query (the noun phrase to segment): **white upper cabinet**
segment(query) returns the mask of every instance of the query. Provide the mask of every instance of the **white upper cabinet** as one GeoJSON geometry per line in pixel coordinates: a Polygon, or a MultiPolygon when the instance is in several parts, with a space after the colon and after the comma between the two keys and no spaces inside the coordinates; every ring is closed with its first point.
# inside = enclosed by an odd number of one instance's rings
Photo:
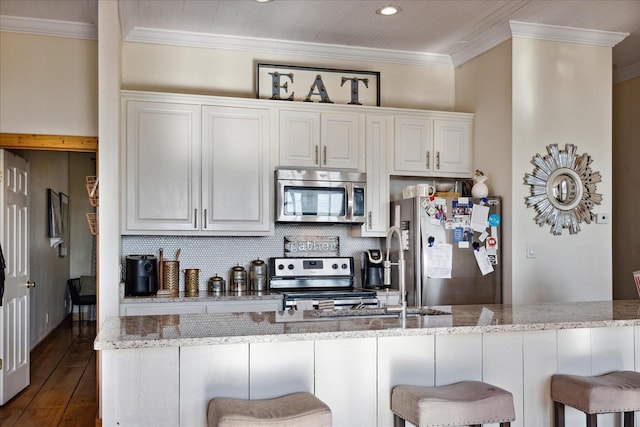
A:
{"type": "Polygon", "coordinates": [[[238,231],[270,231],[270,204],[269,129],[270,111],[265,109],[221,107],[222,106],[202,106],[203,127],[202,142],[202,184],[203,230],[238,231]]]}
{"type": "Polygon", "coordinates": [[[249,108],[240,102],[238,106],[227,100],[218,105],[205,105],[209,98],[156,94],[134,95],[123,95],[123,190],[126,194],[123,205],[123,234],[248,235],[264,235],[272,232],[270,188],[271,177],[270,156],[270,110],[266,108],[249,108]]]}
{"type": "Polygon", "coordinates": [[[279,128],[280,142],[280,166],[295,167],[321,167],[360,170],[364,170],[363,157],[364,143],[363,114],[342,112],[338,113],[292,110],[280,110],[279,128]]]}
{"type": "Polygon", "coordinates": [[[389,175],[387,171],[387,149],[390,142],[393,138],[393,116],[367,114],[365,122],[366,146],[366,172],[367,180],[366,203],[366,222],[359,227],[352,227],[351,234],[355,236],[370,237],[385,237],[389,224],[389,175]]]}
{"type": "Polygon", "coordinates": [[[123,163],[124,219],[122,223],[125,231],[154,231],[167,230],[182,231],[193,230],[197,225],[197,213],[200,208],[200,109],[198,105],[167,102],[124,100],[123,105],[123,114],[125,122],[122,127],[124,135],[122,153],[126,155],[123,163]]]}
{"type": "Polygon", "coordinates": [[[396,116],[395,124],[394,161],[392,174],[435,177],[469,177],[473,175],[472,158],[472,118],[471,114],[451,113],[449,118],[445,113],[440,113],[435,117],[427,113],[423,116],[396,116]]]}

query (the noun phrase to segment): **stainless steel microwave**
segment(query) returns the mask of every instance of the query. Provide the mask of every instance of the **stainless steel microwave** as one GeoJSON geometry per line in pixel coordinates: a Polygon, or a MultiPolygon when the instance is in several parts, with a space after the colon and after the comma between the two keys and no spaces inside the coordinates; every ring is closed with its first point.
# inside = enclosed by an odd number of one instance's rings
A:
{"type": "Polygon", "coordinates": [[[279,168],[275,172],[276,200],[276,222],[345,223],[361,223],[365,221],[366,174],[362,173],[333,170],[313,169],[304,170],[279,168]]]}

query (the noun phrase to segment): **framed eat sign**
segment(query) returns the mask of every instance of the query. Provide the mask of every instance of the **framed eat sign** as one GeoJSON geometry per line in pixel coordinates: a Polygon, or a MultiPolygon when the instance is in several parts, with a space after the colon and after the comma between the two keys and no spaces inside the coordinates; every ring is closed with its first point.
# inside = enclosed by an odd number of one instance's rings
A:
{"type": "Polygon", "coordinates": [[[380,72],[349,70],[270,64],[259,64],[257,65],[256,80],[256,98],[289,101],[310,102],[332,104],[343,104],[373,106],[380,106],[380,72]]]}

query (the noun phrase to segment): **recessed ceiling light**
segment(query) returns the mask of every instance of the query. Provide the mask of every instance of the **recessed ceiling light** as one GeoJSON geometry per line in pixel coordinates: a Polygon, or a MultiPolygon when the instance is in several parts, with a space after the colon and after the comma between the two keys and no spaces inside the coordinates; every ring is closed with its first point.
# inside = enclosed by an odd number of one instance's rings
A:
{"type": "Polygon", "coordinates": [[[391,5],[385,5],[387,6],[383,6],[376,10],[377,14],[385,16],[389,16],[397,14],[400,10],[401,9],[397,6],[391,5]]]}
{"type": "Polygon", "coordinates": [[[254,0],[257,2],[262,3],[266,3],[271,1],[273,0],[254,0]]]}

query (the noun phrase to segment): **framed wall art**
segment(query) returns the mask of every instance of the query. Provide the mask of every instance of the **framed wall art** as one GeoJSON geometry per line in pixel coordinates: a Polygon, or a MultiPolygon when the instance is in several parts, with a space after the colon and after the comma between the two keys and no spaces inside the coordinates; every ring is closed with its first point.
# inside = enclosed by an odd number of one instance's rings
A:
{"type": "Polygon", "coordinates": [[[332,104],[343,104],[373,106],[380,106],[380,72],[284,65],[258,63],[256,73],[256,98],[288,101],[309,102],[332,104]]]}

